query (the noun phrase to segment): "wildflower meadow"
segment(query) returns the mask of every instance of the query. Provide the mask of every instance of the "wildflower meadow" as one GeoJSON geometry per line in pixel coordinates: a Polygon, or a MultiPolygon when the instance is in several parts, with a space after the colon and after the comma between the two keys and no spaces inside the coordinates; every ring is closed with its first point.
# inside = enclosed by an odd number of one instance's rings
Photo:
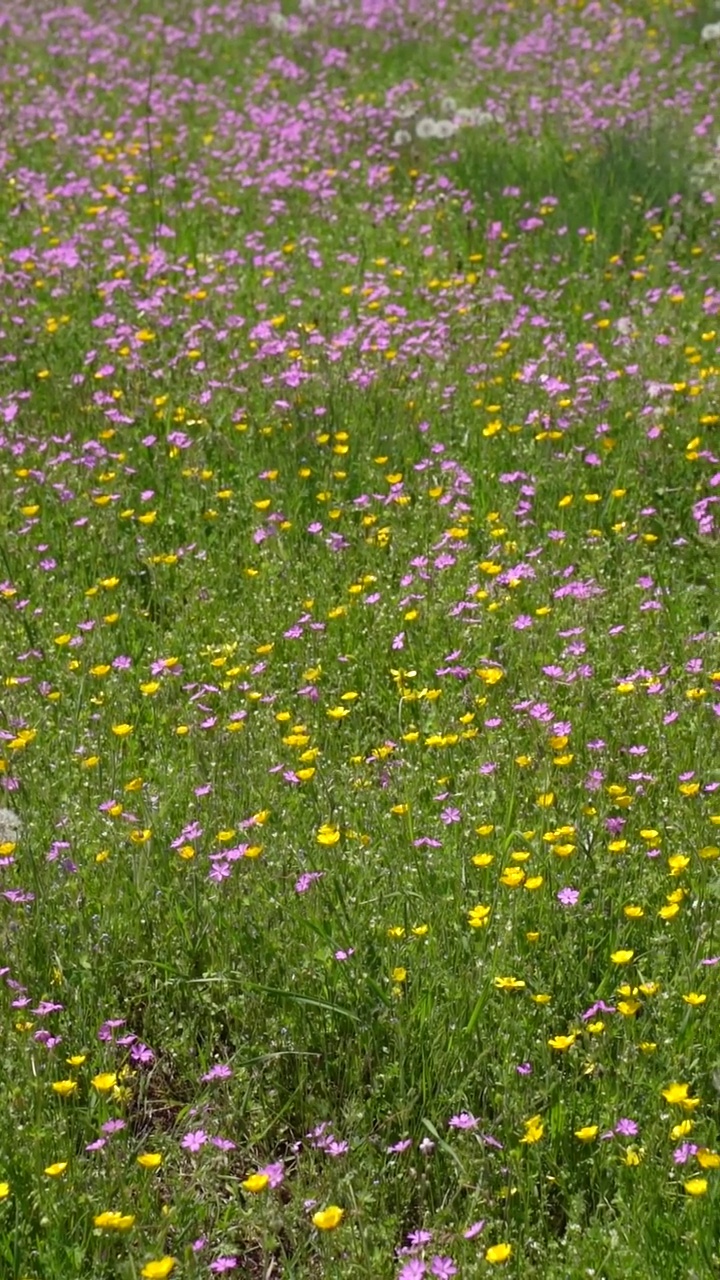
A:
{"type": "Polygon", "coordinates": [[[444,1280],[502,1275],[520,1280],[709,1280],[720,1272],[720,7],[697,0],[258,0],[4,0],[0,23],[0,1280],[444,1280]]]}

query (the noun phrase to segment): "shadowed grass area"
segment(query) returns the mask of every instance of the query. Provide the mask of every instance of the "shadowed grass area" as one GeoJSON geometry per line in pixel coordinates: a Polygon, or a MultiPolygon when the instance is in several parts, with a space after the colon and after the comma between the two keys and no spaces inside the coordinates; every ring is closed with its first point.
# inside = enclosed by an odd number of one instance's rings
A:
{"type": "Polygon", "coordinates": [[[519,205],[537,210],[547,196],[554,197],[553,226],[560,222],[568,229],[565,243],[554,240],[554,247],[571,264],[587,257],[588,236],[594,237],[595,253],[600,261],[616,253],[628,258],[648,245],[648,223],[674,224],[690,237],[705,230],[713,219],[711,210],[699,202],[692,176],[692,149],[688,140],[684,143],[673,133],[669,122],[649,136],[626,130],[609,132],[595,141],[570,147],[558,136],[545,136],[529,144],[507,145],[482,133],[462,132],[457,144],[458,159],[449,169],[459,186],[471,193],[480,222],[485,227],[504,213],[518,217],[519,205]],[[519,188],[519,195],[510,197],[507,188],[519,188]]]}

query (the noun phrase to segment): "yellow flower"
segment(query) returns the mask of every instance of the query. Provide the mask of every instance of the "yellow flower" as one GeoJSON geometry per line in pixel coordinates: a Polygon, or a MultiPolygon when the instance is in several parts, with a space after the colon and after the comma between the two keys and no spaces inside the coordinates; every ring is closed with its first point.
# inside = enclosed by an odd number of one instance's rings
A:
{"type": "Polygon", "coordinates": [[[694,1007],[700,1006],[706,1002],[708,996],[704,993],[691,992],[686,995],[683,995],[684,1002],[694,1007]]]}
{"type": "Polygon", "coordinates": [[[326,1209],[316,1212],[313,1216],[312,1221],[316,1228],[323,1231],[335,1229],[342,1221],[345,1215],[344,1209],[334,1205],[330,1205],[326,1209]]]}
{"type": "Polygon", "coordinates": [[[95,1216],[93,1220],[96,1228],[107,1230],[123,1231],[130,1229],[134,1224],[136,1218],[132,1215],[124,1215],[117,1211],[107,1211],[95,1216]]]}
{"type": "Polygon", "coordinates": [[[117,1075],[113,1072],[100,1073],[92,1078],[91,1083],[99,1092],[103,1093],[108,1092],[116,1086],[117,1082],[117,1075]]]}
{"type": "Polygon", "coordinates": [[[74,1055],[66,1059],[67,1064],[76,1067],[82,1066],[86,1059],[86,1055],[83,1054],[79,1055],[74,1055]]]}
{"type": "Polygon", "coordinates": [[[672,1105],[683,1104],[687,1098],[689,1091],[689,1085],[681,1083],[672,1083],[661,1091],[663,1098],[672,1105]]]}
{"type": "Polygon", "coordinates": [[[10,1193],[10,1186],[8,1182],[0,1182],[0,1200],[6,1199],[10,1193]]]}
{"type": "Polygon", "coordinates": [[[689,1086],[685,1084],[677,1083],[673,1083],[662,1090],[662,1095],[670,1105],[678,1105],[687,1111],[694,1111],[700,1104],[701,1098],[688,1096],[689,1086]]]}
{"type": "Polygon", "coordinates": [[[521,867],[515,866],[511,866],[504,869],[500,877],[500,881],[505,887],[514,888],[519,887],[525,879],[525,872],[521,867]]]}
{"type": "Polygon", "coordinates": [[[485,1260],[492,1265],[504,1263],[510,1259],[512,1252],[512,1246],[508,1243],[502,1243],[489,1247],[486,1251],[485,1256],[485,1260]]]}
{"type": "Polygon", "coordinates": [[[77,1081],[70,1079],[63,1080],[52,1082],[52,1088],[55,1093],[62,1097],[67,1097],[73,1094],[77,1088],[77,1081]]]}
{"type": "Polygon", "coordinates": [[[706,1194],[708,1186],[707,1179],[696,1177],[690,1179],[683,1184],[685,1192],[689,1195],[695,1197],[699,1197],[706,1194]]]}
{"type": "Polygon", "coordinates": [[[515,992],[520,991],[526,988],[526,981],[511,977],[495,977],[494,982],[496,989],[507,992],[515,992]]]}
{"type": "Polygon", "coordinates": [[[524,1121],[525,1129],[525,1134],[520,1140],[521,1144],[526,1144],[531,1145],[537,1143],[543,1137],[544,1129],[544,1124],[541,1116],[537,1114],[524,1121]]]}
{"type": "Polygon", "coordinates": [[[148,1152],[137,1155],[137,1163],[144,1168],[152,1170],[156,1169],[161,1165],[163,1157],[158,1153],[148,1152]]]}
{"type": "Polygon", "coordinates": [[[261,1173],[252,1174],[242,1182],[243,1189],[249,1193],[254,1194],[258,1194],[264,1191],[267,1187],[269,1183],[269,1175],[261,1173]]]}
{"type": "Polygon", "coordinates": [[[692,1131],[694,1124],[692,1120],[687,1119],[674,1126],[673,1127],[670,1132],[670,1137],[674,1140],[678,1140],[686,1136],[692,1131]]]}
{"type": "Polygon", "coordinates": [[[542,808],[550,808],[554,803],[554,792],[540,793],[536,798],[536,804],[542,808]]]}
{"type": "Polygon", "coordinates": [[[641,919],[644,915],[644,910],[642,906],[633,904],[628,904],[623,909],[625,916],[629,919],[641,919]]]}
{"type": "Polygon", "coordinates": [[[550,1048],[559,1051],[566,1051],[573,1045],[577,1037],[577,1033],[572,1033],[568,1035],[557,1035],[549,1039],[547,1043],[550,1048]]]}
{"type": "Polygon", "coordinates": [[[598,1125],[589,1125],[581,1128],[575,1132],[575,1137],[583,1143],[588,1143],[593,1141],[596,1137],[598,1133],[598,1125]]]}
{"type": "Polygon", "coordinates": [[[112,726],[112,731],[114,735],[121,738],[127,736],[132,733],[134,727],[126,723],[121,723],[112,726]]]}
{"type": "Polygon", "coordinates": [[[575,852],[576,846],[571,843],[553,843],[553,853],[557,856],[563,858],[570,857],[575,852]]]}
{"type": "Polygon", "coordinates": [[[488,923],[491,910],[490,906],[479,904],[471,909],[468,915],[468,919],[469,923],[472,928],[480,928],[486,926],[488,923]]]}
{"type": "Polygon", "coordinates": [[[318,843],[325,846],[333,846],[340,840],[340,832],[338,828],[330,824],[323,824],[319,829],[316,838],[318,843]]]}
{"type": "Polygon", "coordinates": [[[479,853],[481,854],[474,855],[472,859],[473,864],[478,867],[483,868],[491,865],[494,860],[494,855],[490,853],[479,853]]]}
{"type": "Polygon", "coordinates": [[[611,953],[610,959],[614,964],[621,965],[628,963],[631,961],[635,953],[632,949],[621,950],[623,949],[611,953]]]}
{"type": "Polygon", "coordinates": [[[709,1150],[706,1148],[702,1148],[697,1151],[696,1156],[698,1163],[702,1169],[713,1169],[720,1168],[720,1154],[709,1150]]]}
{"type": "Polygon", "coordinates": [[[494,685],[503,679],[504,672],[497,668],[492,668],[484,667],[476,669],[476,674],[482,682],[488,685],[494,685]]]}
{"type": "Polygon", "coordinates": [[[68,1166],[68,1161],[54,1163],[48,1166],[44,1170],[45,1174],[49,1177],[55,1178],[63,1175],[68,1166]]]}
{"type": "Polygon", "coordinates": [[[402,967],[397,967],[393,969],[391,976],[393,981],[397,983],[404,983],[407,979],[408,974],[406,968],[402,967]]]}
{"type": "Polygon", "coordinates": [[[146,1280],[166,1280],[173,1270],[176,1264],[176,1259],[171,1256],[166,1256],[161,1259],[148,1262],[143,1268],[140,1275],[146,1280]]]}
{"type": "Polygon", "coordinates": [[[532,892],[541,888],[544,882],[544,877],[541,875],[535,875],[527,878],[524,883],[523,888],[527,891],[532,892]]]}
{"type": "Polygon", "coordinates": [[[628,1000],[622,1000],[618,1002],[618,1010],[624,1017],[633,1017],[642,1007],[641,1002],[635,999],[630,999],[628,1000]]]}
{"type": "Polygon", "coordinates": [[[622,1157],[622,1162],[629,1167],[637,1167],[641,1162],[643,1158],[644,1152],[643,1148],[638,1148],[630,1145],[622,1157]]]}

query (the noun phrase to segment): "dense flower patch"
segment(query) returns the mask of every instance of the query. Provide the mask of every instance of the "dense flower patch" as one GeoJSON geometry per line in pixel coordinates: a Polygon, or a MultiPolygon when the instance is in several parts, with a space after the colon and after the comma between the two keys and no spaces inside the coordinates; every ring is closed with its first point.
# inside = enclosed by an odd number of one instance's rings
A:
{"type": "Polygon", "coordinates": [[[197,1277],[428,1277],[709,1276],[717,1270],[720,788],[720,341],[720,27],[710,6],[642,0],[519,4],[486,0],[300,0],[299,4],[67,6],[4,5],[0,156],[0,958],[4,1100],[0,1134],[0,1273],[19,1280],[197,1277]]]}

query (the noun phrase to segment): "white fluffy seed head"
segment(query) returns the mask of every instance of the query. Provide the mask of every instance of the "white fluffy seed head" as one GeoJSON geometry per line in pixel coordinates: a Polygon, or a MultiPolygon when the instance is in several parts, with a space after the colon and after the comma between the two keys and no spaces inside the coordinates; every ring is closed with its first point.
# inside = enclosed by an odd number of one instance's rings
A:
{"type": "Polygon", "coordinates": [[[0,808],[0,844],[11,843],[17,843],[21,834],[22,824],[20,817],[12,810],[8,808],[0,808]]]}

